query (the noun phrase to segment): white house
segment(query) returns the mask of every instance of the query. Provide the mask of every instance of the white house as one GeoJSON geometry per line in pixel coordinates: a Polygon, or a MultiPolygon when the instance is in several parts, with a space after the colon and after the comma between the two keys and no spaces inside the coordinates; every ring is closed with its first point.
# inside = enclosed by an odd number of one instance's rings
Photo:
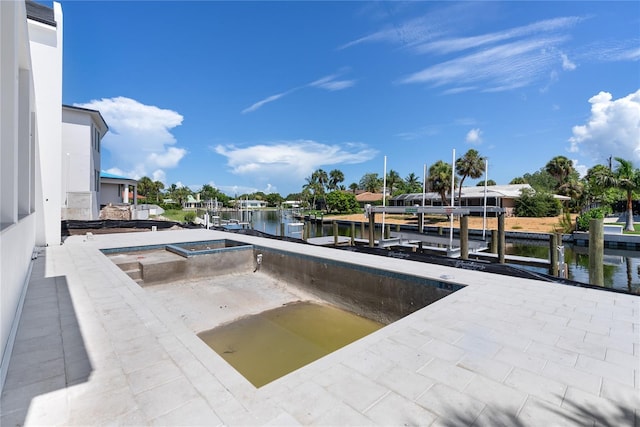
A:
{"type": "Polygon", "coordinates": [[[100,174],[100,208],[110,204],[117,205],[129,204],[129,196],[130,188],[133,187],[133,202],[134,210],[137,206],[137,198],[138,200],[137,189],[138,181],[136,180],[113,174],[102,171],[100,174]]]}
{"type": "MultiPolygon", "coordinates": [[[[508,217],[515,213],[516,200],[520,198],[522,189],[526,189],[533,190],[529,184],[509,184],[503,185],[486,186],[487,205],[500,207],[505,209],[508,217]]],[[[463,206],[484,206],[485,186],[475,186],[473,187],[463,187],[461,197],[458,201],[458,188],[455,193],[456,205],[463,206]]],[[[422,205],[423,193],[412,193],[410,194],[404,194],[393,197],[389,201],[389,206],[407,206],[422,205]]],[[[424,194],[425,206],[442,206],[442,201],[439,193],[429,192],[424,194]]],[[[554,195],[555,198],[562,201],[571,200],[568,196],[554,195]]]]}
{"type": "Polygon", "coordinates": [[[249,200],[241,199],[234,202],[236,206],[237,207],[241,209],[253,209],[266,208],[268,204],[266,201],[260,200],[249,200]]]}
{"type": "Polygon", "coordinates": [[[61,244],[61,145],[62,101],[62,44],[63,18],[60,4],[54,2],[51,8],[29,1],[0,1],[0,296],[0,353],[2,360],[0,367],[0,387],[4,382],[19,313],[20,302],[24,296],[32,255],[36,246],[51,246],[61,244]]]}
{"type": "Polygon", "coordinates": [[[99,218],[100,205],[101,201],[100,194],[100,165],[101,140],[109,129],[99,111],[64,105],[62,105],[62,219],[79,220],[95,220],[99,218]]]}

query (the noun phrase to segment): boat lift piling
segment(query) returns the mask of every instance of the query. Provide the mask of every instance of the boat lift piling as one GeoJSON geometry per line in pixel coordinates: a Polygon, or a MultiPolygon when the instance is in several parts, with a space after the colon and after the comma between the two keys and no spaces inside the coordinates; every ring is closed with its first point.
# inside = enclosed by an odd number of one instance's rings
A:
{"type": "MultiPolygon", "coordinates": [[[[461,217],[460,222],[460,249],[459,254],[462,259],[468,259],[469,253],[468,222],[468,215],[471,213],[483,213],[488,212],[497,214],[498,218],[498,227],[497,234],[492,234],[492,248],[495,243],[497,251],[499,263],[505,263],[505,250],[506,246],[505,231],[504,209],[497,207],[475,207],[421,206],[406,207],[398,206],[375,206],[367,205],[365,208],[365,215],[369,221],[369,247],[375,247],[375,237],[374,233],[376,213],[405,214],[415,214],[422,215],[427,214],[456,215],[461,217]]],[[[380,246],[384,247],[385,240],[389,238],[389,225],[385,224],[382,230],[382,237],[380,241],[380,246]]],[[[450,237],[448,252],[452,254],[458,254],[458,251],[453,251],[453,239],[450,237]]],[[[453,230],[452,224],[450,230],[450,236],[452,236],[453,230]]]]}

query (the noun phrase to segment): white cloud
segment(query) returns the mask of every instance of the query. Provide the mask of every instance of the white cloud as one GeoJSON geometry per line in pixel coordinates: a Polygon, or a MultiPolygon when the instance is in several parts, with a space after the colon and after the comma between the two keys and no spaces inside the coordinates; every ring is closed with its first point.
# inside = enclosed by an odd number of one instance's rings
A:
{"type": "Polygon", "coordinates": [[[566,39],[562,36],[551,36],[540,38],[514,42],[490,48],[434,65],[401,79],[399,83],[427,83],[435,86],[450,85],[464,88],[476,86],[481,87],[486,91],[495,92],[509,90],[525,86],[537,81],[546,76],[556,62],[556,55],[555,50],[548,47],[558,45],[566,39]]]}
{"type": "Polygon", "coordinates": [[[331,91],[343,90],[353,86],[356,81],[354,80],[336,80],[344,71],[339,73],[325,76],[310,83],[297,87],[288,90],[268,97],[253,104],[249,107],[244,109],[241,113],[244,114],[252,112],[257,110],[266,104],[276,101],[290,94],[307,87],[312,87],[324,89],[331,91]]]}
{"type": "Polygon", "coordinates": [[[615,100],[609,92],[601,92],[588,100],[591,105],[591,115],[585,125],[577,125],[572,128],[573,136],[569,138],[571,152],[585,152],[589,154],[597,161],[601,161],[609,156],[620,157],[630,160],[637,164],[640,160],[640,89],[622,98],[615,100]]]}
{"type": "Polygon", "coordinates": [[[241,114],[244,114],[255,111],[260,108],[264,105],[271,102],[275,101],[293,92],[295,89],[294,89],[274,95],[268,97],[253,104],[249,107],[243,110],[241,114]]]}
{"type": "Polygon", "coordinates": [[[583,60],[588,61],[607,62],[630,61],[640,61],[640,38],[628,40],[605,40],[596,42],[586,46],[578,55],[583,60]]]}
{"type": "Polygon", "coordinates": [[[587,173],[588,169],[587,165],[579,164],[579,160],[575,159],[572,159],[573,166],[574,168],[578,173],[581,178],[585,176],[587,173]]]}
{"type": "Polygon", "coordinates": [[[331,91],[343,90],[352,86],[355,84],[355,80],[336,80],[337,75],[330,75],[319,79],[309,84],[309,86],[314,87],[322,88],[331,91]]]}
{"type": "Polygon", "coordinates": [[[152,174],[152,179],[154,182],[157,181],[161,182],[164,184],[166,184],[166,173],[161,169],[156,169],[152,174]]]}
{"type": "Polygon", "coordinates": [[[474,128],[469,131],[466,136],[466,142],[474,145],[478,145],[482,143],[482,131],[478,128],[474,128]]]}
{"type": "Polygon", "coordinates": [[[122,97],[93,100],[87,103],[74,105],[80,107],[99,110],[109,127],[109,131],[103,140],[103,147],[111,153],[114,166],[109,170],[119,170],[119,174],[136,179],[151,174],[155,177],[165,178],[163,168],[172,168],[177,166],[180,161],[186,154],[186,150],[175,146],[176,140],[170,130],[182,124],[183,116],[174,111],[143,104],[133,99],[122,97]]]}
{"type": "Polygon", "coordinates": [[[237,147],[233,145],[220,145],[211,148],[217,153],[227,158],[227,164],[234,174],[245,175],[264,183],[265,186],[283,184],[290,184],[291,180],[302,180],[316,169],[332,165],[361,163],[372,159],[378,152],[358,143],[348,143],[337,145],[330,145],[308,140],[298,140],[274,143],[270,145],[262,144],[245,147],[237,147]]]}
{"type": "Polygon", "coordinates": [[[576,65],[571,61],[569,59],[567,55],[563,53],[559,56],[561,56],[562,62],[562,69],[564,70],[571,71],[576,69],[576,65]]]}
{"type": "Polygon", "coordinates": [[[550,32],[564,30],[573,26],[582,19],[578,17],[562,17],[552,19],[535,22],[535,23],[498,32],[468,37],[443,39],[427,43],[417,46],[417,51],[421,53],[431,52],[444,53],[450,53],[498,43],[520,37],[533,35],[543,32],[550,32]]]}

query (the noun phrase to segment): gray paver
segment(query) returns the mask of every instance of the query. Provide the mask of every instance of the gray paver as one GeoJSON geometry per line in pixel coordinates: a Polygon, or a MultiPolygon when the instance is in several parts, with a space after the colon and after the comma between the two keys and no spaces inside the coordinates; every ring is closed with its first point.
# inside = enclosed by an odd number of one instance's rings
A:
{"type": "Polygon", "coordinates": [[[222,422],[214,412],[204,400],[200,398],[196,398],[187,402],[183,405],[161,416],[151,420],[151,424],[159,426],[176,425],[201,426],[215,426],[222,425],[222,422]]]}
{"type": "Polygon", "coordinates": [[[192,323],[181,320],[182,313],[189,317],[189,303],[176,310],[137,285],[98,251],[98,247],[117,247],[169,242],[208,240],[231,235],[213,231],[189,230],[95,236],[92,240],[70,237],[64,246],[46,248],[46,255],[36,260],[9,369],[9,377],[2,394],[2,425],[55,423],[62,425],[327,425],[344,424],[493,425],[587,425],[614,421],[623,425],[638,415],[633,410],[640,407],[638,358],[640,350],[640,298],[594,290],[496,276],[484,273],[392,259],[235,235],[231,238],[325,258],[340,260],[437,279],[446,274],[467,287],[347,347],[271,383],[258,390],[195,336],[192,323]],[[597,415],[584,409],[594,405],[601,409],[597,415]]]}
{"type": "Polygon", "coordinates": [[[565,396],[562,407],[576,414],[582,418],[591,418],[599,425],[631,426],[635,426],[635,408],[628,407],[623,404],[598,397],[575,388],[569,387],[565,396]]]}
{"type": "Polygon", "coordinates": [[[460,367],[469,370],[500,382],[502,382],[513,368],[511,365],[497,360],[483,357],[476,354],[469,354],[460,360],[456,365],[460,367]]]}
{"type": "Polygon", "coordinates": [[[437,382],[444,383],[460,391],[464,390],[467,386],[477,375],[473,372],[448,363],[438,358],[435,358],[419,370],[419,373],[437,381],[437,382]]]}
{"type": "Polygon", "coordinates": [[[521,391],[484,377],[476,375],[465,389],[464,393],[484,402],[490,407],[497,409],[501,412],[510,414],[514,416],[516,415],[526,400],[527,393],[521,391]]]}
{"type": "Polygon", "coordinates": [[[504,382],[507,385],[527,393],[547,402],[560,406],[563,400],[565,392],[567,387],[563,384],[557,381],[543,377],[522,369],[516,367],[509,375],[504,382]]]}
{"type": "Polygon", "coordinates": [[[417,426],[429,426],[436,420],[437,416],[418,405],[401,397],[394,393],[390,393],[385,396],[364,414],[380,425],[394,425],[417,426]]]}
{"type": "Polygon", "coordinates": [[[396,366],[384,371],[376,377],[376,382],[401,395],[413,401],[436,383],[436,382],[421,374],[406,369],[401,366],[396,366]]]}
{"type": "Polygon", "coordinates": [[[547,362],[543,359],[536,356],[532,356],[531,354],[505,347],[496,354],[495,359],[524,369],[539,373],[547,362]]]}
{"type": "Polygon", "coordinates": [[[434,413],[453,422],[453,425],[471,425],[482,411],[486,405],[480,401],[443,384],[436,384],[415,401],[425,408],[434,413]]]}
{"type": "Polygon", "coordinates": [[[577,369],[587,372],[596,372],[600,375],[607,378],[612,379],[618,382],[632,387],[634,386],[633,375],[633,368],[627,367],[593,358],[585,355],[579,355],[576,365],[577,369]]]}
{"type": "Polygon", "coordinates": [[[566,366],[561,365],[551,361],[549,361],[546,365],[541,374],[546,378],[556,380],[591,393],[595,395],[598,395],[600,391],[601,381],[601,377],[594,375],[590,373],[566,366]]]}

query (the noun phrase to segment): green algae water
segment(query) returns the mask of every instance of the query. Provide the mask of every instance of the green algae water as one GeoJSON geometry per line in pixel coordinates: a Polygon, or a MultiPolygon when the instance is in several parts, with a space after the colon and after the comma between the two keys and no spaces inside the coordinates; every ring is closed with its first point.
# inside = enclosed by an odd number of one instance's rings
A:
{"type": "Polygon", "coordinates": [[[203,332],[197,335],[255,386],[260,387],[383,327],[383,324],[328,305],[321,305],[309,302],[297,302],[241,319],[208,331],[203,332]]]}

